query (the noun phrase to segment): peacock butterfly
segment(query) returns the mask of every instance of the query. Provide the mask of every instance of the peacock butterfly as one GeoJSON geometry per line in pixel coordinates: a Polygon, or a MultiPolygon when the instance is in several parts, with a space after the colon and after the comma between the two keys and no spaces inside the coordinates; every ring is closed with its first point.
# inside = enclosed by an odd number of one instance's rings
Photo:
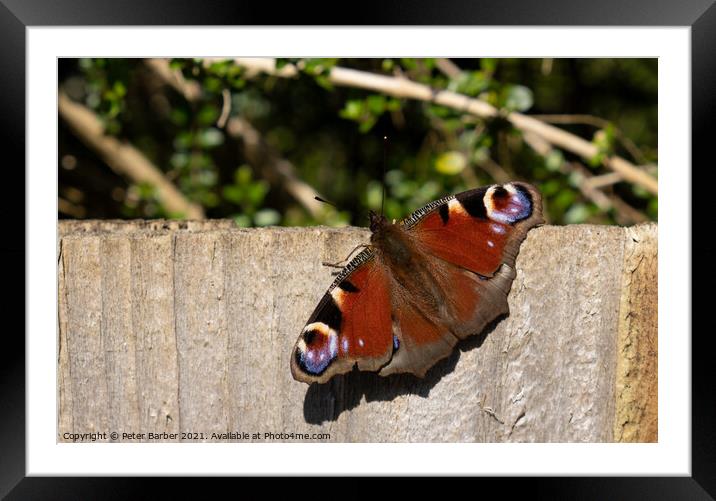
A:
{"type": "Polygon", "coordinates": [[[411,373],[421,378],[439,360],[449,355],[457,341],[482,331],[488,323],[508,311],[507,296],[516,273],[514,263],[521,243],[531,228],[543,223],[541,196],[533,186],[518,181],[505,184],[482,187],[439,199],[424,206],[399,223],[391,223],[383,215],[370,214],[371,243],[345,266],[324,295],[299,336],[291,356],[291,371],[294,379],[308,383],[324,383],[335,375],[351,371],[356,364],[360,370],[377,371],[382,376],[397,373],[411,373]]]}

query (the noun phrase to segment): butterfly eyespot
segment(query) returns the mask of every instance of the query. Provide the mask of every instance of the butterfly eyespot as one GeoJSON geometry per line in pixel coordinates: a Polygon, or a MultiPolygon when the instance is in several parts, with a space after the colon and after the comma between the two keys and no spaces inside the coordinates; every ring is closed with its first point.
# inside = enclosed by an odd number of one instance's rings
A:
{"type": "Polygon", "coordinates": [[[311,331],[304,332],[303,337],[306,344],[307,345],[311,345],[315,339],[316,335],[316,331],[314,330],[309,330],[311,331]]]}
{"type": "Polygon", "coordinates": [[[491,196],[498,198],[503,198],[509,195],[509,193],[507,189],[506,189],[502,186],[498,186],[494,188],[494,190],[491,196]]]}
{"type": "Polygon", "coordinates": [[[303,372],[313,375],[321,375],[337,356],[338,352],[338,344],[337,333],[326,325],[321,323],[313,323],[306,327],[301,340],[298,344],[294,355],[296,364],[303,372]]]}
{"type": "Polygon", "coordinates": [[[487,210],[488,217],[494,221],[505,224],[513,224],[528,217],[532,214],[532,202],[530,193],[519,185],[508,184],[504,186],[495,186],[488,189],[484,198],[484,203],[487,210]]]}

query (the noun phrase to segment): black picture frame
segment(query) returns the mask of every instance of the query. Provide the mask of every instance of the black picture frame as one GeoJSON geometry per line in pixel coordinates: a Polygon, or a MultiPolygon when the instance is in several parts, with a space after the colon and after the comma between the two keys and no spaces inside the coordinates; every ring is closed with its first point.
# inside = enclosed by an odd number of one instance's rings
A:
{"type": "MultiPolygon", "coordinates": [[[[5,173],[11,195],[4,196],[7,204],[25,209],[25,87],[26,29],[33,26],[142,25],[292,25],[301,20],[312,25],[402,25],[665,26],[691,26],[692,158],[692,182],[692,263],[699,263],[699,273],[714,277],[714,246],[696,231],[709,226],[696,221],[713,213],[710,183],[701,176],[714,171],[710,143],[716,115],[716,0],[647,1],[603,0],[569,0],[530,2],[523,0],[460,1],[364,2],[353,5],[350,15],[343,14],[334,3],[312,2],[309,10],[304,2],[286,3],[278,10],[273,4],[257,2],[162,0],[147,2],[120,0],[61,0],[0,0],[0,69],[0,113],[2,157],[8,167],[5,173]],[[698,171],[700,183],[693,182],[698,171]],[[19,200],[6,200],[13,195],[19,200]]],[[[526,479],[522,481],[509,480],[512,486],[528,488],[531,497],[558,499],[710,499],[716,498],[716,400],[714,396],[714,373],[709,360],[713,355],[708,345],[713,329],[709,326],[703,330],[692,329],[692,477],[526,479]]],[[[0,496],[9,499],[132,499],[148,492],[129,478],[93,478],[25,477],[25,352],[23,315],[17,328],[5,329],[0,356],[0,496]]],[[[17,262],[29,265],[25,258],[25,217],[21,221],[16,210],[4,222],[5,237],[0,245],[4,266],[5,312],[25,312],[25,283],[17,262]]],[[[692,313],[707,311],[708,296],[693,290],[692,313]]],[[[185,483],[173,478],[171,486],[185,490],[185,483]]],[[[489,487],[481,482],[479,490],[486,493],[489,487]]],[[[686,265],[683,273],[693,273],[686,265]]]]}

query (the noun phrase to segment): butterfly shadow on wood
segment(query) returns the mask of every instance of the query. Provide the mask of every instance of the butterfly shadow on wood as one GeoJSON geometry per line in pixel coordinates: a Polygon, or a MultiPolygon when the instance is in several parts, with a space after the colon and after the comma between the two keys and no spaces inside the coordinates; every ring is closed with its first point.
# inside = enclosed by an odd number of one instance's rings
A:
{"type": "Polygon", "coordinates": [[[336,421],[344,411],[352,410],[360,404],[364,397],[366,402],[379,401],[391,401],[402,395],[417,395],[423,398],[428,398],[430,391],[443,377],[454,370],[461,356],[461,353],[480,348],[487,337],[508,314],[503,314],[490,323],[480,334],[469,337],[459,342],[449,356],[436,363],[426,374],[423,379],[408,373],[391,375],[384,377],[375,372],[368,372],[356,370],[335,376],[327,383],[310,385],[304,397],[304,418],[308,424],[321,424],[327,421],[336,421]]]}

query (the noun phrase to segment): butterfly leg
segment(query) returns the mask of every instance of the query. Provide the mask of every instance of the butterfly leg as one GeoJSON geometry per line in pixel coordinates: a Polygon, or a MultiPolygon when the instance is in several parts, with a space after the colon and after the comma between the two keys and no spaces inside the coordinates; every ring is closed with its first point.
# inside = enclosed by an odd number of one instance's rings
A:
{"type": "Polygon", "coordinates": [[[350,258],[353,253],[357,250],[361,248],[365,248],[370,247],[370,244],[359,244],[350,251],[345,259],[341,261],[335,262],[337,263],[322,262],[323,267],[324,266],[338,268],[342,268],[346,265],[350,258]]]}

